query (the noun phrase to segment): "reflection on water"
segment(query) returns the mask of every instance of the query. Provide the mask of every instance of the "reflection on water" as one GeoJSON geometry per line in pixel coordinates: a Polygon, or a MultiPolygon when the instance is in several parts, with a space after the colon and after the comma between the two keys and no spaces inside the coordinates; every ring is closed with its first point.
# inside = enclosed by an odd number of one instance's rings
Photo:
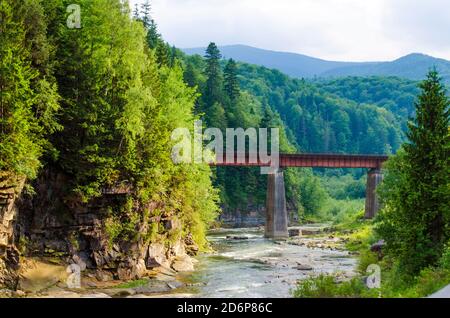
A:
{"type": "Polygon", "coordinates": [[[195,273],[181,278],[192,286],[182,291],[193,293],[200,297],[218,297],[222,298],[237,297],[290,297],[290,290],[295,287],[296,281],[321,272],[333,272],[337,271],[352,272],[355,266],[355,259],[349,257],[347,252],[326,250],[277,242],[263,238],[263,232],[257,229],[229,229],[210,232],[209,239],[217,253],[199,256],[195,273]],[[247,236],[247,239],[227,239],[227,235],[247,236]]]}

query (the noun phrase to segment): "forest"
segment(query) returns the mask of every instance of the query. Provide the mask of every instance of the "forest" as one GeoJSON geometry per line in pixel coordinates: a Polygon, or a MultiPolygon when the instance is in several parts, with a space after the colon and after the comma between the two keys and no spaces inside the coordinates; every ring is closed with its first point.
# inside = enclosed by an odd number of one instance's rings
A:
{"type": "MultiPolygon", "coordinates": [[[[83,10],[81,29],[67,26],[67,8],[72,2],[68,0],[1,0],[0,7],[0,210],[2,219],[14,204],[22,215],[21,233],[14,233],[12,223],[0,228],[0,285],[8,285],[15,279],[7,267],[10,257],[38,250],[41,254],[61,248],[65,253],[80,252],[83,245],[91,249],[97,266],[116,269],[119,279],[140,278],[142,250],[148,251],[160,244],[177,257],[179,246],[191,256],[211,249],[205,234],[212,225],[220,225],[221,215],[240,217],[255,209],[262,218],[265,201],[267,176],[261,175],[258,168],[211,167],[206,164],[178,165],[171,160],[171,132],[180,126],[192,130],[195,120],[202,119],[206,127],[280,128],[280,151],[286,153],[391,154],[386,168],[387,176],[379,192],[385,207],[372,225],[360,220],[365,194],[366,172],[362,170],[286,169],[286,193],[291,221],[325,221],[366,231],[360,242],[365,248],[380,238],[387,241],[384,265],[389,274],[401,270],[406,285],[423,270],[441,266],[438,273],[448,277],[449,251],[449,102],[446,88],[434,70],[424,82],[382,76],[302,79],[292,78],[276,70],[223,58],[215,43],[210,43],[203,56],[186,54],[166,42],[160,34],[148,1],[133,9],[121,0],[77,0],[83,10]],[[43,210],[42,222],[51,224],[58,234],[43,243],[32,228],[40,222],[26,220],[28,214],[38,219],[43,210]],[[20,241],[25,245],[23,249],[14,246],[20,241]]],[[[317,283],[329,287],[327,277],[320,281],[308,281],[295,292],[297,296],[316,297],[317,283]]],[[[353,285],[329,293],[340,296],[366,296],[353,285]]],[[[375,254],[362,254],[363,262],[373,261],[375,254]]],[[[405,287],[391,286],[386,295],[396,290],[405,287]]]]}

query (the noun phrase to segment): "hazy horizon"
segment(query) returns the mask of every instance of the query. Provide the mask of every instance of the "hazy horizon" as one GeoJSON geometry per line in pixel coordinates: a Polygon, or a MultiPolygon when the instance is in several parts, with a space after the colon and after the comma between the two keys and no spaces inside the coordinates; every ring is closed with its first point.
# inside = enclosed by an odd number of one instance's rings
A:
{"type": "MultiPolygon", "coordinates": [[[[450,59],[446,59],[441,57],[427,54],[420,52],[412,52],[396,57],[392,59],[384,60],[363,60],[359,61],[349,60],[338,60],[324,59],[319,57],[306,54],[300,52],[296,52],[277,50],[270,49],[253,46],[246,44],[241,43],[222,45],[216,42],[214,43],[219,47],[230,47],[237,46],[248,47],[252,48],[271,52],[282,53],[301,55],[326,61],[333,62],[346,62],[367,63],[390,62],[406,56],[408,55],[419,54],[425,55],[440,59],[444,59],[450,61],[450,59]]],[[[207,45],[203,46],[193,47],[176,47],[182,50],[186,50],[204,48],[206,49],[207,45]]]]}
{"type": "MultiPolygon", "coordinates": [[[[425,2],[418,0],[370,0],[366,1],[354,0],[280,0],[276,2],[265,0],[152,0],[152,15],[158,24],[160,32],[166,41],[180,48],[189,48],[204,47],[213,42],[220,46],[233,45],[245,45],[272,51],[296,53],[331,61],[351,61],[356,62],[391,61],[412,53],[420,53],[443,59],[450,60],[450,44],[442,34],[450,28],[450,10],[442,9],[450,6],[446,0],[430,0],[425,2]]],[[[146,0],[130,0],[130,4],[141,3],[146,0]]]]}

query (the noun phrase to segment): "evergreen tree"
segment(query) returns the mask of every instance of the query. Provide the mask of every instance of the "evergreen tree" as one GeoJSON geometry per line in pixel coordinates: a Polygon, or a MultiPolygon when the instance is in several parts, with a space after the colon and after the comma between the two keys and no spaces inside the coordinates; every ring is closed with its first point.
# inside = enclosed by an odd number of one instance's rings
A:
{"type": "Polygon", "coordinates": [[[46,37],[46,24],[39,1],[35,0],[19,1],[5,0],[0,3],[0,170],[26,177],[35,177],[38,169],[41,165],[39,160],[45,148],[49,149],[49,144],[46,139],[46,134],[53,132],[59,128],[54,119],[54,114],[58,108],[58,98],[51,74],[51,69],[48,63],[50,47],[46,37]]]}
{"type": "Polygon", "coordinates": [[[151,18],[150,24],[147,28],[148,31],[147,36],[147,42],[149,46],[151,49],[155,49],[161,41],[161,36],[158,31],[158,28],[156,22],[152,19],[151,18]]]}
{"type": "Polygon", "coordinates": [[[195,87],[197,85],[198,81],[198,80],[195,67],[194,66],[191,62],[188,62],[186,66],[186,68],[183,75],[184,75],[184,79],[187,84],[191,87],[195,87]]]}
{"type": "Polygon", "coordinates": [[[434,69],[428,74],[427,79],[420,84],[422,92],[416,104],[416,117],[414,121],[409,123],[408,141],[404,146],[404,150],[388,161],[387,168],[388,174],[380,190],[382,201],[385,207],[380,215],[379,234],[386,240],[388,251],[394,258],[398,259],[400,267],[408,274],[416,274],[424,267],[435,264],[442,253],[444,245],[450,238],[450,144],[449,123],[449,100],[437,73],[434,69]]]}
{"type": "Polygon", "coordinates": [[[140,12],[139,5],[136,3],[133,10],[133,18],[137,20],[140,20],[140,12]]]}
{"type": "MultiPolygon", "coordinates": [[[[161,66],[165,65],[167,66],[171,66],[171,53],[170,48],[167,43],[165,43],[162,41],[158,41],[157,45],[156,46],[156,52],[155,52],[158,64],[161,66]]],[[[150,47],[150,42],[149,45],[150,47]]]]}
{"type": "Polygon", "coordinates": [[[151,5],[150,0],[147,0],[141,4],[141,9],[140,14],[141,20],[143,23],[145,28],[148,29],[150,26],[153,20],[151,16],[151,5]]]}
{"type": "Polygon", "coordinates": [[[161,38],[161,36],[158,32],[158,28],[156,23],[154,19],[152,18],[151,13],[151,4],[149,0],[147,0],[141,4],[140,9],[137,3],[133,12],[134,19],[141,21],[143,23],[144,27],[147,31],[147,42],[148,46],[152,49],[157,49],[157,47],[160,43],[164,43],[161,38]]]}
{"type": "Polygon", "coordinates": [[[206,51],[205,57],[206,61],[206,65],[205,74],[207,79],[206,84],[204,95],[205,104],[206,108],[211,107],[216,103],[220,103],[223,104],[223,97],[222,93],[223,89],[223,85],[222,72],[220,64],[221,56],[220,52],[215,43],[210,43],[206,51]]]}
{"type": "Polygon", "coordinates": [[[239,82],[237,76],[237,69],[236,62],[232,59],[230,59],[226,65],[225,70],[224,68],[224,73],[225,85],[224,83],[226,93],[231,102],[231,103],[235,103],[239,97],[240,95],[240,89],[239,82]]]}

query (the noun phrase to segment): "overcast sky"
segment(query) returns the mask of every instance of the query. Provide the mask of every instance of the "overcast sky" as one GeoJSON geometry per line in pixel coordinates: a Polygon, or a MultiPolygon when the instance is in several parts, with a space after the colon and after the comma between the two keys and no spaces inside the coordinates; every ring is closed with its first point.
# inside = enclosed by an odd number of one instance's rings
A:
{"type": "MultiPolygon", "coordinates": [[[[266,49],[300,53],[331,60],[357,61],[378,60],[392,60],[409,53],[419,52],[450,60],[450,0],[445,0],[151,0],[153,15],[165,40],[181,48],[205,46],[212,40],[219,45],[244,44],[266,49]]],[[[132,4],[145,0],[130,0],[132,4]]]]}

